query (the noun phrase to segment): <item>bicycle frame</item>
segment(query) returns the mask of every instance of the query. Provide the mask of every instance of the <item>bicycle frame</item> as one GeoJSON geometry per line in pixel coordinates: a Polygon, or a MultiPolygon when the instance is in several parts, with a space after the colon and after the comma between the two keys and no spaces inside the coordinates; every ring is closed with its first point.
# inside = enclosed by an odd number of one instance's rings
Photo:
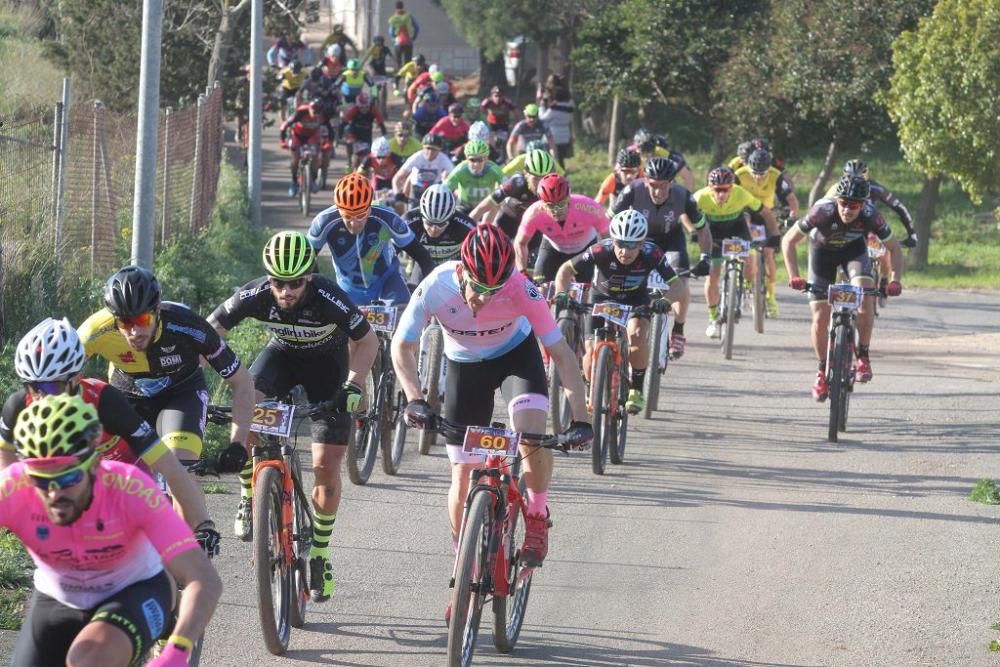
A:
{"type": "Polygon", "coordinates": [[[269,443],[265,445],[255,445],[252,449],[253,469],[251,483],[251,488],[256,489],[257,479],[265,468],[275,468],[281,476],[283,493],[282,506],[282,524],[281,547],[285,564],[291,566],[295,559],[293,548],[294,537],[293,530],[293,496],[300,496],[300,502],[305,502],[304,493],[296,484],[290,469],[286,463],[286,459],[295,455],[295,448],[285,444],[269,443]],[[271,457],[275,452],[275,447],[280,447],[280,458],[271,457]]]}
{"type": "MultiPolygon", "coordinates": [[[[620,371],[625,360],[621,351],[620,339],[625,333],[624,327],[613,323],[607,323],[611,326],[600,327],[594,331],[593,348],[590,365],[591,393],[596,385],[594,375],[599,354],[602,348],[610,347],[614,361],[611,378],[612,386],[612,396],[618,396],[622,379],[620,371]]],[[[612,417],[617,416],[619,408],[616,401],[612,401],[608,408],[612,417]]],[[[591,410],[596,409],[599,403],[599,398],[591,394],[589,397],[591,410]]]]}

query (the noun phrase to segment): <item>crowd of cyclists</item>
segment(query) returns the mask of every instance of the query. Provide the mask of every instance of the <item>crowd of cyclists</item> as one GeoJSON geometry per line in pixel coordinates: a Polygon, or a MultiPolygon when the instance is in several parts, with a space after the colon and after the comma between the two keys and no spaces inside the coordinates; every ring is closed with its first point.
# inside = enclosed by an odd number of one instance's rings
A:
{"type": "MultiPolygon", "coordinates": [[[[303,387],[310,410],[314,527],[309,559],[309,587],[314,601],[328,600],[336,588],[330,546],[342,496],[341,472],[351,428],[339,415],[358,412],[380,343],[359,306],[380,303],[402,309],[391,343],[391,359],[406,400],[405,420],[413,428],[434,429],[437,421],[489,426],[500,389],[514,430],[541,434],[547,429],[551,368],[558,372],[571,413],[564,439],[575,449],[591,442],[590,332],[605,326],[601,316],[584,316],[587,345],[581,360],[564,338],[556,318],[572,304],[572,283],[590,284],[590,302],[628,305],[629,413],[643,410],[651,312],[663,306],[664,292],[648,289],[651,274],[665,284],[673,321],[668,347],[670,359],[683,358],[691,304],[689,278],[704,276],[709,338],[719,337],[719,273],[723,238],[751,239],[748,223],[763,225],[768,316],[777,318],[775,253],[782,252],[791,288],[820,294],[842,268],[854,284],[901,294],[901,247],[875,204],[884,203],[898,214],[912,246],[915,237],[907,208],[871,177],[866,163],[851,159],[827,196],[804,209],[767,140],[757,137],[740,144],[731,162],[710,169],[704,184],[663,136],[641,127],[617,155],[615,166],[594,197],[574,191],[537,100],[519,110],[498,86],[483,101],[457,101],[454,86],[438,67],[400,49],[393,55],[379,36],[362,56],[341,29],[325,43],[322,60],[305,74],[306,45],[285,39],[268,54],[280,72],[282,99],[291,101],[281,126],[295,175],[299,145],[319,142],[328,160],[339,137],[350,145],[348,171],[332,185],[333,204],[314,218],[307,232],[277,231],[262,250],[264,274],[249,280],[206,317],[168,299],[150,269],[127,265],[106,280],[102,308],[76,327],[65,319],[46,318],[25,335],[16,348],[15,369],[24,387],[7,398],[0,422],[0,527],[10,528],[28,547],[37,567],[32,602],[15,651],[14,664],[128,664],[141,658],[158,638],[167,644],[150,665],[179,666],[211,617],[222,586],[207,557],[218,552],[220,535],[188,470],[202,460],[208,393],[203,369],[208,366],[232,388],[231,443],[216,457],[217,470],[238,474],[241,488],[233,529],[239,540],[252,540],[251,417],[255,403],[303,387]],[[433,320],[443,330],[446,386],[439,416],[425,397],[418,360],[421,335],[433,320]],[[272,337],[248,367],[225,342],[225,334],[247,318],[260,323],[272,337]],[[886,245],[883,285],[875,285],[866,242],[870,233],[886,245]],[[389,129],[379,88],[391,84],[407,113],[389,129]],[[84,363],[95,355],[110,363],[109,382],[82,376],[84,363]],[[808,278],[801,277],[795,250],[805,240],[809,246],[808,278]],[[335,278],[318,272],[319,251],[329,249],[335,278]],[[192,593],[174,610],[175,580],[192,593]],[[173,498],[168,502],[152,476],[163,477],[173,498]],[[386,67],[388,58],[396,58],[395,78],[386,67]]],[[[548,552],[553,453],[522,447],[528,511],[521,559],[532,568],[542,565],[548,552]]],[[[445,445],[452,470],[446,511],[456,551],[471,470],[483,462],[451,440],[445,445]]],[[[825,401],[826,328],[831,306],[813,295],[811,337],[819,368],[812,395],[825,401]]],[[[860,309],[857,381],[871,381],[870,343],[874,319],[870,295],[860,309]]]]}

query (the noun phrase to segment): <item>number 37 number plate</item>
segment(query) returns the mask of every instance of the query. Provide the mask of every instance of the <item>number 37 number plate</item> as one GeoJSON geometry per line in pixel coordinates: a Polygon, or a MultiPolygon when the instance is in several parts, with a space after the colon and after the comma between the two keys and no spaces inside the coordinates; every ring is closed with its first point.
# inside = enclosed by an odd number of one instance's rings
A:
{"type": "Polygon", "coordinates": [[[462,450],[468,454],[497,456],[509,458],[517,456],[520,434],[505,429],[479,426],[468,426],[466,432],[462,450]]]}

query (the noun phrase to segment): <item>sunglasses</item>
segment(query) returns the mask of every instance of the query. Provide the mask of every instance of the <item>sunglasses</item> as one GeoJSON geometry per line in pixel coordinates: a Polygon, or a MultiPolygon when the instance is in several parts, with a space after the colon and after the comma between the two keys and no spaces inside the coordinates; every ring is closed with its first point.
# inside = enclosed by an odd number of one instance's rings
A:
{"type": "Polygon", "coordinates": [[[526,115],[525,118],[527,120],[537,120],[538,116],[528,115],[526,115]]]}
{"type": "Polygon", "coordinates": [[[410,136],[410,132],[396,132],[395,135],[397,137],[402,138],[404,139],[409,137],[410,136]]]}
{"type": "Polygon", "coordinates": [[[750,169],[751,176],[755,178],[761,178],[767,176],[768,172],[767,171],[763,172],[759,172],[751,170],[750,169]]]}
{"type": "Polygon", "coordinates": [[[293,290],[297,290],[301,288],[307,280],[301,277],[291,280],[283,280],[271,277],[269,279],[272,286],[279,290],[286,288],[293,290]]]}
{"type": "Polygon", "coordinates": [[[82,482],[97,453],[95,450],[86,459],[69,468],[56,473],[45,473],[31,466],[36,465],[46,465],[50,466],[63,465],[67,462],[79,461],[78,457],[57,457],[26,464],[27,473],[35,487],[43,491],[48,492],[70,488],[82,482]]]}
{"type": "Polygon", "coordinates": [[[69,380],[58,380],[54,381],[45,381],[24,383],[24,386],[35,393],[48,396],[61,394],[65,392],[69,385],[69,380]]]}
{"type": "Polygon", "coordinates": [[[839,206],[847,210],[851,211],[861,209],[863,205],[863,201],[858,201],[842,199],[837,200],[839,206]]]}
{"type": "Polygon", "coordinates": [[[147,327],[153,322],[155,315],[152,311],[131,316],[125,317],[115,317],[116,326],[120,329],[129,329],[139,327],[147,327]]]}
{"type": "Polygon", "coordinates": [[[485,158],[483,157],[469,157],[468,160],[471,163],[481,163],[485,162],[485,158]]]}
{"type": "Polygon", "coordinates": [[[719,193],[725,193],[730,192],[731,188],[731,186],[716,186],[711,188],[713,191],[719,193]]]}
{"type": "Polygon", "coordinates": [[[674,180],[663,180],[647,179],[647,184],[652,188],[662,189],[667,188],[671,186],[674,180]]]}
{"type": "Polygon", "coordinates": [[[643,245],[644,241],[624,241],[614,240],[613,243],[615,247],[624,250],[633,250],[638,248],[643,245]]]}
{"type": "Polygon", "coordinates": [[[569,200],[567,199],[559,202],[551,203],[547,202],[543,202],[543,206],[549,211],[554,212],[560,212],[564,211],[568,208],[569,204],[569,200]]]}
{"type": "Polygon", "coordinates": [[[631,177],[633,178],[637,176],[639,172],[639,170],[635,168],[621,168],[619,173],[623,176],[631,177]]]}
{"type": "Polygon", "coordinates": [[[476,294],[483,295],[491,295],[501,290],[505,286],[505,282],[493,287],[478,282],[466,275],[466,280],[476,294]]]}

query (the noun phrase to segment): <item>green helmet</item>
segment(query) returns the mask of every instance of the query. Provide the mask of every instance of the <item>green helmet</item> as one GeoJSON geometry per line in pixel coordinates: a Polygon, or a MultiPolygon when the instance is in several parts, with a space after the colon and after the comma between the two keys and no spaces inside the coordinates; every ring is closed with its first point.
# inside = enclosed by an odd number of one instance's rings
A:
{"type": "Polygon", "coordinates": [[[523,111],[524,117],[538,117],[540,112],[538,105],[534,103],[529,103],[524,107],[523,111]]]}
{"type": "Polygon", "coordinates": [[[346,69],[351,70],[361,70],[361,62],[356,58],[352,58],[347,61],[346,65],[346,69]]]}
{"type": "Polygon", "coordinates": [[[527,173],[536,176],[543,176],[555,170],[555,163],[550,153],[546,151],[537,149],[528,153],[524,163],[524,168],[527,173]]]}
{"type": "Polygon", "coordinates": [[[296,231],[283,231],[272,236],[265,246],[262,253],[265,270],[269,275],[279,279],[293,279],[309,273],[312,269],[315,262],[316,255],[315,251],[304,234],[296,231]]]}
{"type": "Polygon", "coordinates": [[[488,156],[490,152],[489,146],[485,141],[479,140],[473,140],[466,143],[464,147],[464,152],[466,157],[475,156],[488,156]]]}
{"type": "Polygon", "coordinates": [[[101,426],[95,408],[76,395],[61,394],[47,396],[28,405],[18,416],[14,430],[15,448],[20,459],[42,459],[65,456],[83,457],[92,453],[97,439],[101,432],[101,426]]]}

